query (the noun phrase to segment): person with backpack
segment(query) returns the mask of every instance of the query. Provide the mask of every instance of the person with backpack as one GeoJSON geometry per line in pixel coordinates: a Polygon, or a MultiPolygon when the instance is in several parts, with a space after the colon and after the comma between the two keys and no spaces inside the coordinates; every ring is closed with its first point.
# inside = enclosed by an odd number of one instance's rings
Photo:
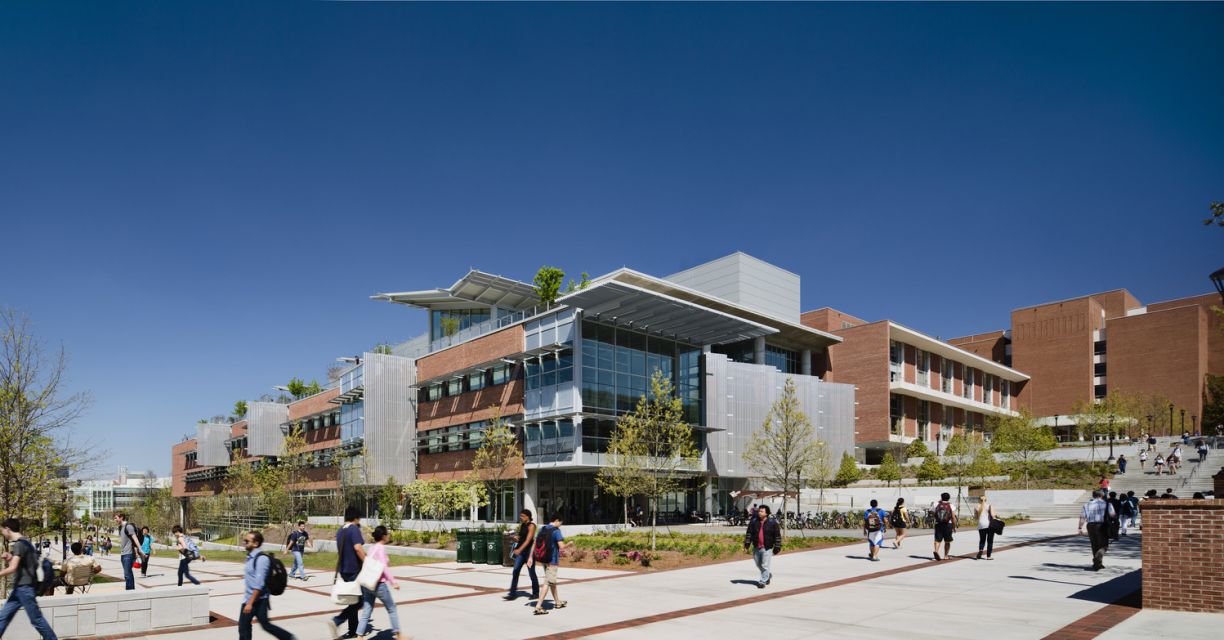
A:
{"type": "Polygon", "coordinates": [[[1203,439],[1198,439],[1196,446],[1196,450],[1198,454],[1200,463],[1204,462],[1209,452],[1209,448],[1207,444],[1203,439]]]}
{"type": "Polygon", "coordinates": [[[150,563],[149,559],[152,552],[152,538],[150,529],[146,526],[141,528],[141,537],[140,550],[144,557],[141,566],[141,578],[147,577],[148,568],[150,563]]]}
{"type": "Polygon", "coordinates": [[[940,561],[949,556],[951,543],[958,524],[955,512],[949,502],[951,495],[945,492],[941,494],[940,500],[934,507],[935,524],[934,531],[934,549],[933,556],[936,561],[940,561]],[[943,558],[939,552],[941,541],[943,545],[943,558]]]}
{"type": "MultiPolygon", "coordinates": [[[[382,602],[388,613],[395,640],[401,640],[401,634],[396,604],[389,588],[400,589],[399,583],[391,572],[385,544],[389,534],[386,526],[380,525],[374,529],[373,536],[375,544],[371,546],[367,554],[368,558],[374,561],[381,562],[384,568],[375,591],[376,597],[382,602]]],[[[374,607],[372,602],[362,608],[357,631],[357,636],[364,636],[370,625],[370,621],[374,607]]]]}
{"type": "MultiPolygon", "coordinates": [[[[336,533],[337,560],[336,577],[345,582],[352,582],[356,580],[366,557],[363,538],[360,525],[361,513],[356,507],[350,506],[345,509],[344,517],[345,523],[336,533]]],[[[328,620],[333,640],[340,638],[339,624],[347,623],[347,632],[344,637],[354,638],[356,634],[360,611],[367,602],[372,605],[375,593],[363,587],[359,587],[361,596],[358,602],[347,606],[336,616],[328,620]]]]}
{"type": "Polygon", "coordinates": [[[991,521],[996,518],[993,507],[987,500],[986,496],[979,496],[979,503],[975,510],[975,518],[978,522],[979,542],[979,548],[976,559],[981,560],[983,551],[985,551],[987,560],[992,560],[993,542],[995,534],[991,521]]]}
{"type": "Polygon", "coordinates": [[[21,533],[22,525],[19,519],[9,518],[0,523],[0,532],[10,544],[12,552],[5,552],[0,558],[7,566],[0,570],[0,578],[15,574],[13,585],[8,597],[0,611],[0,637],[2,637],[19,609],[24,609],[33,627],[40,635],[43,640],[59,640],[50,625],[42,614],[37,602],[37,590],[39,586],[39,554],[30,541],[24,538],[21,533]]]}
{"type": "Polygon", "coordinates": [[[275,589],[271,583],[274,572],[279,574],[281,593],[287,580],[283,564],[262,552],[263,536],[260,531],[250,531],[243,537],[243,547],[248,553],[244,566],[244,601],[238,620],[238,632],[240,640],[252,640],[252,620],[257,620],[263,630],[279,640],[295,640],[295,635],[271,623],[268,614],[270,607],[270,595],[275,589]],[[273,569],[276,564],[280,564],[278,572],[273,569]]]}
{"type": "Polygon", "coordinates": [[[562,515],[558,512],[553,514],[550,523],[538,531],[531,557],[528,562],[529,569],[533,568],[535,563],[544,563],[545,572],[545,592],[541,594],[533,611],[534,615],[543,615],[549,612],[543,608],[544,597],[551,590],[554,609],[566,608],[568,602],[559,599],[558,588],[558,569],[560,554],[564,546],[564,537],[561,531],[562,515]]]}
{"type": "Polygon", "coordinates": [[[743,548],[752,550],[754,562],[760,573],[760,578],[757,583],[758,589],[763,589],[771,582],[772,574],[770,569],[772,557],[780,553],[782,541],[780,527],[776,519],[770,517],[770,508],[763,504],[756,509],[756,517],[749,518],[743,548]]]}
{"type": "Polygon", "coordinates": [[[299,579],[304,581],[308,579],[304,566],[303,554],[307,547],[313,547],[313,543],[308,532],[306,530],[306,522],[300,519],[297,523],[297,529],[288,535],[284,546],[284,550],[292,553],[294,560],[294,564],[289,573],[291,578],[296,574],[299,579]]]}
{"type": "Polygon", "coordinates": [[[195,585],[201,584],[189,571],[189,566],[192,561],[199,557],[198,548],[193,540],[186,534],[181,526],[176,525],[171,529],[176,538],[176,545],[180,556],[178,570],[178,586],[182,587],[184,578],[185,578],[195,585]]]}
{"type": "MultiPolygon", "coordinates": [[[[114,519],[120,529],[121,543],[121,564],[123,569],[125,585],[125,590],[135,590],[135,581],[133,569],[138,550],[141,544],[138,534],[138,529],[128,521],[126,513],[121,512],[114,514],[114,519]]],[[[147,561],[147,556],[142,557],[142,563],[147,561]]],[[[107,544],[109,554],[109,538],[107,544]]]]}
{"type": "Polygon", "coordinates": [[[1128,461],[1124,454],[1119,454],[1116,462],[1118,474],[1125,474],[1128,461]]]}
{"type": "Polygon", "coordinates": [[[903,540],[906,536],[906,532],[909,526],[909,514],[905,504],[905,498],[898,498],[895,506],[890,516],[890,524],[895,532],[894,549],[899,549],[903,540]]]}
{"type": "Polygon", "coordinates": [[[1117,542],[1120,538],[1122,511],[1122,501],[1116,492],[1109,491],[1107,501],[1112,508],[1113,514],[1108,520],[1107,533],[1110,539],[1117,542]]]}
{"type": "MultiPolygon", "coordinates": [[[[533,546],[537,531],[537,527],[533,520],[533,515],[530,510],[524,509],[519,514],[519,528],[516,537],[516,545],[511,553],[514,563],[511,582],[508,595],[503,599],[512,601],[518,597],[517,587],[521,570],[528,562],[533,546]]],[[[531,599],[539,599],[539,585],[536,571],[533,566],[528,566],[528,573],[532,586],[531,599]]]]}
{"type": "Polygon", "coordinates": [[[872,499],[870,503],[870,508],[864,512],[863,521],[863,531],[867,539],[869,547],[869,561],[878,561],[878,552],[881,545],[887,528],[886,521],[886,513],[878,507],[878,500],[872,499]]]}

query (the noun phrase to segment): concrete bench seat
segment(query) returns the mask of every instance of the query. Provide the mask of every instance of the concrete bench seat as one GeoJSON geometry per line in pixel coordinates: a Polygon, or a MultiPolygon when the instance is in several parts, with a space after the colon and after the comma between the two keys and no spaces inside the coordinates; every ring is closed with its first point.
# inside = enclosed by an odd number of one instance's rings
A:
{"type": "MultiPolygon", "coordinates": [[[[171,587],[93,594],[56,595],[38,598],[40,609],[60,638],[84,638],[143,632],[158,632],[173,629],[188,629],[210,624],[209,589],[203,586],[171,587]]],[[[27,615],[22,611],[17,613],[4,636],[6,640],[38,640],[39,636],[30,624],[27,615]]]]}

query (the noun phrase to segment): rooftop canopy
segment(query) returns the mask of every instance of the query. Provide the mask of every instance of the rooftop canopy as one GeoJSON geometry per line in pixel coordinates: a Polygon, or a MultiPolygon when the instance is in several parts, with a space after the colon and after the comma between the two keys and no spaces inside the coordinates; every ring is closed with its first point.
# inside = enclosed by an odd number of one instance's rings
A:
{"type": "Polygon", "coordinates": [[[540,303],[534,289],[530,284],[475,270],[471,270],[448,289],[435,289],[409,292],[376,294],[370,299],[387,301],[427,309],[452,309],[471,308],[473,304],[518,310],[532,307],[540,303]]]}
{"type": "Polygon", "coordinates": [[[725,344],[777,333],[776,329],[713,309],[622,282],[606,280],[560,298],[560,304],[581,308],[586,317],[610,322],[647,333],[665,336],[697,345],[725,344]]]}

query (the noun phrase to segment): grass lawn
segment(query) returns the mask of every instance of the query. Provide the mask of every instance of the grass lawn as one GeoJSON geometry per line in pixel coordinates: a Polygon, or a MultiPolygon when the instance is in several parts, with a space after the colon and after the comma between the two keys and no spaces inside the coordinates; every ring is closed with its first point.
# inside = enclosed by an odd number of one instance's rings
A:
{"type": "MultiPolygon", "coordinates": [[[[335,569],[337,562],[337,554],[330,552],[314,552],[304,554],[303,559],[307,569],[335,569]]],[[[209,560],[223,561],[240,563],[245,562],[247,553],[234,550],[204,550],[204,556],[209,560]]],[[[410,556],[388,555],[391,566],[397,566],[423,564],[444,561],[444,559],[410,556]]],[[[180,556],[177,551],[171,550],[156,550],[153,557],[176,559],[180,556]]],[[[291,566],[292,562],[292,554],[281,554],[278,548],[269,552],[280,557],[282,561],[291,566]]]]}

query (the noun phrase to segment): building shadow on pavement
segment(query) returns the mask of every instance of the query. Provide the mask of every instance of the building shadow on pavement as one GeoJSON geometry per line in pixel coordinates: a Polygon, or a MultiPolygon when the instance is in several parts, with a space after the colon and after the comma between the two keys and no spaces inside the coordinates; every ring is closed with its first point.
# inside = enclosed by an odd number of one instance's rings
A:
{"type": "Polygon", "coordinates": [[[1142,570],[1133,570],[1103,583],[1093,586],[1071,595],[1070,598],[1107,604],[1116,604],[1139,608],[1139,598],[1131,597],[1138,593],[1142,585],[1142,570]]]}

